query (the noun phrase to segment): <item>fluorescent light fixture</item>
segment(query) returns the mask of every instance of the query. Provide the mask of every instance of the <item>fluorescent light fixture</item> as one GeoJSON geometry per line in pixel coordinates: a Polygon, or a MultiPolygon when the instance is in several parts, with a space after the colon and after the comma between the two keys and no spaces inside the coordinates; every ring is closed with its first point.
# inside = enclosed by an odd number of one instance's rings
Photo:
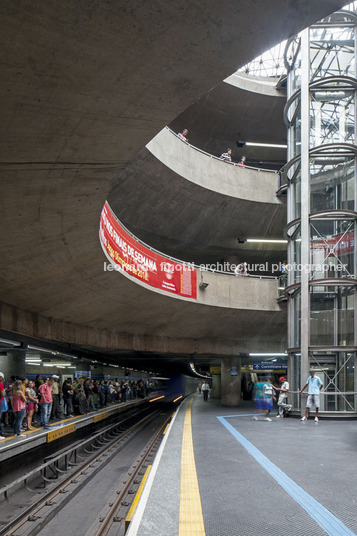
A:
{"type": "Polygon", "coordinates": [[[75,366],[68,366],[67,368],[71,369],[75,369],[77,367],[75,366]]]}
{"type": "Polygon", "coordinates": [[[288,240],[284,239],[247,239],[246,242],[257,243],[284,243],[284,244],[288,243],[288,240]]]}
{"type": "Polygon", "coordinates": [[[71,365],[71,363],[45,363],[42,365],[50,367],[57,367],[64,368],[71,365]]]}
{"type": "Polygon", "coordinates": [[[39,356],[38,358],[36,357],[30,358],[32,357],[26,357],[25,360],[25,362],[41,362],[41,358],[39,356]]]}
{"type": "Polygon", "coordinates": [[[35,346],[30,345],[29,344],[28,349],[35,350],[42,352],[49,353],[54,355],[57,353],[51,350],[35,346]]]}
{"type": "Polygon", "coordinates": [[[13,341],[6,339],[0,338],[0,343],[4,344],[8,344],[12,346],[16,346],[16,347],[21,345],[21,343],[13,341]]]}
{"type": "Polygon", "coordinates": [[[249,356],[254,357],[287,357],[287,353],[249,353],[249,356]]]}
{"type": "Polygon", "coordinates": [[[156,380],[168,380],[171,378],[166,377],[162,377],[156,376],[151,379],[156,380]]]}
{"type": "Polygon", "coordinates": [[[32,362],[34,363],[26,363],[27,365],[36,366],[41,366],[42,363],[36,362],[32,362]]]}
{"type": "Polygon", "coordinates": [[[246,142],[246,146],[266,147],[271,148],[287,148],[287,145],[279,144],[258,143],[253,142],[246,142]]]}

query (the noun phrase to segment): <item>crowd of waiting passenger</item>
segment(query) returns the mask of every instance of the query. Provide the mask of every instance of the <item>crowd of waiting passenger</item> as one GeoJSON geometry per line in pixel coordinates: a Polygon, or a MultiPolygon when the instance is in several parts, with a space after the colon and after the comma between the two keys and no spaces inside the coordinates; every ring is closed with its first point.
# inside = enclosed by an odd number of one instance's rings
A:
{"type": "Polygon", "coordinates": [[[4,375],[0,371],[0,440],[5,440],[4,429],[13,429],[15,436],[21,436],[23,430],[32,430],[39,425],[49,429],[50,422],[72,417],[74,413],[80,415],[102,408],[114,403],[124,402],[138,398],[145,398],[155,386],[153,381],[149,380],[108,380],[93,380],[89,377],[82,377],[74,379],[66,378],[62,384],[59,376],[55,375],[43,379],[40,374],[33,380],[22,377],[11,376],[10,380],[5,381],[4,375]]]}
{"type": "MultiPolygon", "coordinates": [[[[228,162],[232,162],[232,149],[228,148],[226,152],[225,152],[220,155],[220,159],[228,162]]],[[[177,134],[180,139],[188,143],[188,136],[187,138],[188,133],[188,129],[185,128],[183,131],[177,134]]],[[[246,156],[242,155],[240,162],[239,161],[238,166],[243,167],[245,167],[246,160],[246,156]]]]}

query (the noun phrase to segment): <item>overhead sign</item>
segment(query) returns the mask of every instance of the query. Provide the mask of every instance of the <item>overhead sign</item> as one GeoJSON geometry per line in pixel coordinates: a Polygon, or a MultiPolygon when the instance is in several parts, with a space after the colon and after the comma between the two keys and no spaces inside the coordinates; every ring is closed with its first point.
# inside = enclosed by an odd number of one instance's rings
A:
{"type": "Polygon", "coordinates": [[[287,369],[287,361],[283,361],[279,362],[278,361],[274,362],[269,361],[255,361],[253,364],[253,369],[262,371],[267,370],[276,370],[287,369]]]}
{"type": "Polygon", "coordinates": [[[100,242],[105,253],[118,271],[122,270],[134,277],[147,284],[160,289],[164,291],[195,299],[197,299],[197,270],[191,265],[175,262],[155,252],[144,246],[123,229],[120,223],[116,218],[107,201],[106,201],[102,210],[100,221],[100,242]]]}

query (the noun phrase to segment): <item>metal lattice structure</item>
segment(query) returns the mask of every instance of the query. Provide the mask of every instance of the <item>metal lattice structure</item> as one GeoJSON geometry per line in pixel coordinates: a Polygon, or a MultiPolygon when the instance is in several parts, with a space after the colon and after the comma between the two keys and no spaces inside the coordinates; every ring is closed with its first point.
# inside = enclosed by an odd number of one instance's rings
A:
{"type": "MultiPolygon", "coordinates": [[[[357,414],[357,402],[355,392],[357,381],[355,365],[357,348],[356,319],[357,295],[357,275],[355,239],[357,218],[356,113],[357,74],[356,69],[357,17],[356,12],[341,10],[306,30],[286,43],[285,63],[288,73],[287,87],[288,97],[284,117],[288,130],[288,148],[289,160],[282,170],[282,175],[287,187],[288,220],[287,233],[289,239],[288,254],[290,269],[286,291],[288,299],[289,378],[296,392],[306,381],[311,366],[324,384],[321,409],[324,413],[357,414]]],[[[298,406],[301,402],[295,393],[294,405],[298,406]]],[[[357,1],[348,7],[357,7],[357,1]]]]}

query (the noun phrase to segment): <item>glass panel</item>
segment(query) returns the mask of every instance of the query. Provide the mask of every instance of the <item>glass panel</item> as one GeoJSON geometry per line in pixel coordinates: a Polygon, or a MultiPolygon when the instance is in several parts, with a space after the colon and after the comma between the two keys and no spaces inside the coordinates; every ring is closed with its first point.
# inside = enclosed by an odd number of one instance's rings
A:
{"type": "Polygon", "coordinates": [[[291,72],[290,78],[291,80],[291,91],[290,95],[296,91],[301,88],[301,53],[300,40],[294,43],[295,48],[293,53],[297,55],[291,72]],[[299,47],[299,48],[296,54],[296,52],[296,48],[299,47]]]}
{"type": "Polygon", "coordinates": [[[310,159],[310,187],[311,191],[310,204],[310,212],[315,213],[320,211],[333,210],[355,210],[355,158],[347,156],[334,157],[328,156],[319,156],[310,159]]]}
{"type": "Polygon", "coordinates": [[[310,74],[311,81],[324,78],[330,76],[355,76],[354,39],[354,27],[346,27],[331,26],[320,28],[310,28],[310,61],[311,65],[310,74]]]}
{"type": "Polygon", "coordinates": [[[291,214],[289,212],[289,221],[300,218],[301,214],[301,164],[300,160],[292,165],[288,172],[288,177],[289,181],[292,181],[289,190],[289,194],[293,196],[291,203],[292,211],[291,214]]]}
{"type": "Polygon", "coordinates": [[[289,372],[291,372],[290,379],[291,377],[290,387],[290,391],[295,391],[295,393],[290,392],[289,397],[289,403],[291,403],[295,409],[300,407],[300,397],[297,392],[302,388],[300,379],[301,361],[301,353],[297,354],[292,354],[289,357],[289,372]]]}
{"type": "Polygon", "coordinates": [[[289,150],[290,152],[289,157],[290,159],[300,154],[301,152],[301,101],[300,97],[293,101],[289,109],[288,116],[290,123],[290,131],[289,150]]]}
{"type": "Polygon", "coordinates": [[[291,266],[289,272],[291,275],[289,284],[299,283],[301,279],[301,271],[299,268],[301,264],[301,235],[300,228],[291,241],[291,266]]]}
{"type": "Polygon", "coordinates": [[[355,143],[355,119],[354,115],[355,105],[355,92],[350,90],[338,90],[338,86],[335,90],[320,90],[311,91],[310,108],[310,146],[312,147],[330,143],[355,143]]]}
{"type": "Polygon", "coordinates": [[[310,249],[311,277],[313,280],[327,278],[353,278],[355,275],[355,225],[353,220],[314,220],[310,226],[310,249]]]}
{"type": "Polygon", "coordinates": [[[355,395],[344,394],[350,392],[354,392],[354,382],[355,354],[343,352],[329,352],[323,353],[315,352],[310,355],[310,365],[316,372],[324,384],[322,391],[327,394],[321,395],[320,406],[320,411],[343,411],[348,412],[355,411],[355,395]]]}
{"type": "Polygon", "coordinates": [[[238,72],[243,72],[246,74],[262,77],[279,77],[285,73],[284,56],[284,51],[287,41],[285,40],[262,54],[238,70],[238,72]]]}
{"type": "Polygon", "coordinates": [[[292,310],[293,314],[293,347],[300,347],[301,341],[301,335],[300,337],[301,329],[301,295],[299,291],[293,298],[293,306],[292,310]]]}
{"type": "Polygon", "coordinates": [[[322,286],[315,286],[310,288],[310,346],[339,346],[354,345],[354,287],[322,286]]]}

